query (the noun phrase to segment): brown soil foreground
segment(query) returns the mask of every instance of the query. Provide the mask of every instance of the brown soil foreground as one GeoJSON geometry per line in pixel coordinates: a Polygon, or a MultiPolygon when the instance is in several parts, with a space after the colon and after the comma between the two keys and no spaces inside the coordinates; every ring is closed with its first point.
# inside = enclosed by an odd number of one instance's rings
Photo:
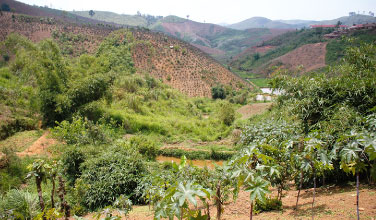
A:
{"type": "MultiPolygon", "coordinates": [[[[315,219],[331,220],[344,219],[356,219],[356,189],[353,187],[331,187],[317,189],[314,211],[315,215],[315,219]]],[[[299,210],[294,210],[296,200],[297,190],[289,190],[282,199],[283,205],[283,211],[273,211],[256,214],[253,219],[267,219],[265,220],[274,219],[312,219],[312,189],[311,189],[301,191],[301,196],[299,202],[299,210]]],[[[247,192],[241,191],[236,202],[229,202],[225,204],[222,220],[248,220],[250,204],[249,195],[247,192]]],[[[376,219],[376,189],[363,186],[360,191],[360,219],[376,219]]],[[[153,211],[149,211],[148,206],[135,206],[127,219],[136,220],[149,220],[153,219],[153,211]]],[[[210,210],[212,219],[216,219],[216,209],[213,205],[210,210]]],[[[277,194],[273,191],[273,195],[277,194]]]]}

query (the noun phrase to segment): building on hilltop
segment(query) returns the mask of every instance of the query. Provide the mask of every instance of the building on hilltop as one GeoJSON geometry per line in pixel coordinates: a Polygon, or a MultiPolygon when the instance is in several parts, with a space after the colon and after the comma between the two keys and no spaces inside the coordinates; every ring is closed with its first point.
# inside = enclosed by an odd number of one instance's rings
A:
{"type": "Polygon", "coordinates": [[[337,28],[342,29],[346,29],[349,27],[346,25],[310,25],[311,28],[337,28]]]}

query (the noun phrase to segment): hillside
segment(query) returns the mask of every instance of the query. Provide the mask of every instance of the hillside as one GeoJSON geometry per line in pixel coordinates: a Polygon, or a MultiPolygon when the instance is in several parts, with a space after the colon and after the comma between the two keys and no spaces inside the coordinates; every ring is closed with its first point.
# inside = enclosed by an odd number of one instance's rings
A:
{"type": "Polygon", "coordinates": [[[103,24],[103,23],[112,25],[116,25],[119,26],[115,23],[111,22],[110,23],[103,21],[96,20],[89,18],[76,15],[69,12],[45,7],[32,6],[24,3],[13,0],[0,0],[0,4],[7,4],[10,8],[13,11],[17,13],[25,15],[42,17],[52,19],[56,19],[62,21],[77,23],[86,24],[88,23],[93,24],[103,24]]]}
{"type": "Polygon", "coordinates": [[[289,69],[292,71],[297,71],[299,67],[299,73],[303,73],[318,69],[326,66],[325,58],[326,54],[326,50],[327,42],[320,42],[322,43],[308,44],[304,45],[290,52],[275,59],[260,67],[255,71],[264,74],[262,75],[267,75],[271,71],[270,68],[276,66],[280,68],[289,69]]]}
{"type": "Polygon", "coordinates": [[[256,45],[264,41],[272,38],[291,30],[287,29],[278,29],[256,28],[245,30],[237,30],[213,24],[201,23],[176,17],[169,16],[155,23],[151,28],[155,30],[161,31],[195,45],[200,45],[200,47],[216,58],[223,60],[231,56],[234,56],[241,52],[245,49],[256,45]]]}
{"type": "Polygon", "coordinates": [[[190,96],[202,96],[211,97],[211,88],[219,84],[223,84],[230,85],[235,88],[240,87],[244,87],[245,82],[233,74],[215,60],[194,47],[175,38],[169,37],[161,33],[156,33],[148,31],[137,31],[133,33],[137,40],[147,42],[136,45],[133,51],[133,59],[137,68],[143,71],[149,72],[153,76],[161,79],[166,83],[190,96]]]}
{"type": "Polygon", "coordinates": [[[85,17],[124,25],[145,27],[168,34],[190,43],[216,58],[222,61],[226,61],[230,57],[236,55],[245,49],[256,45],[261,42],[288,31],[290,29],[280,29],[254,28],[247,30],[236,30],[218,25],[207,23],[202,23],[175,16],[166,16],[168,17],[145,15],[130,15],[118,14],[110,12],[94,11],[96,13],[91,17],[88,11],[73,11],[71,13],[85,17]]]}
{"type": "Polygon", "coordinates": [[[269,19],[262,17],[254,17],[250,18],[240,22],[233,24],[227,26],[230,28],[231,28],[239,30],[244,30],[252,28],[272,28],[285,29],[289,29],[296,28],[294,27],[296,26],[285,23],[277,21],[273,21],[269,19]]]}
{"type": "Polygon", "coordinates": [[[251,28],[263,28],[292,29],[308,27],[314,24],[336,25],[339,21],[344,25],[351,26],[354,24],[359,24],[374,23],[376,22],[376,18],[368,15],[355,15],[353,16],[344,16],[336,19],[319,21],[307,20],[301,20],[297,19],[293,20],[271,20],[267,18],[261,17],[253,17],[237,23],[226,26],[226,27],[233,28],[239,30],[243,30],[251,28]]]}
{"type": "MultiPolygon", "coordinates": [[[[161,33],[146,31],[139,29],[131,29],[136,39],[141,42],[134,47],[133,53],[134,63],[139,72],[145,72],[163,80],[166,83],[190,96],[202,96],[211,97],[211,87],[219,84],[227,84],[235,88],[245,83],[217,62],[196,48],[182,41],[175,38],[169,37],[161,33]]],[[[100,25],[83,25],[59,21],[49,22],[39,18],[16,14],[14,16],[10,13],[5,12],[0,18],[0,26],[3,31],[0,34],[0,40],[4,40],[9,33],[19,33],[27,37],[35,42],[48,38],[54,38],[59,44],[64,54],[77,56],[86,52],[92,53],[95,52],[101,42],[107,35],[118,28],[112,26],[100,25]]]]}
{"type": "Polygon", "coordinates": [[[151,24],[149,23],[153,20],[154,21],[161,18],[162,17],[147,16],[137,15],[133,15],[119,14],[111,12],[105,11],[94,11],[94,15],[90,17],[89,11],[72,11],[70,13],[84,17],[89,18],[95,19],[96,20],[119,24],[129,26],[135,26],[146,27],[151,24]]]}
{"type": "Polygon", "coordinates": [[[374,17],[367,15],[355,14],[357,15],[351,16],[344,16],[336,19],[330,20],[326,20],[318,22],[316,23],[321,24],[330,24],[334,25],[338,23],[339,20],[343,25],[351,26],[355,24],[361,24],[372,23],[376,23],[376,17],[374,17]]]}

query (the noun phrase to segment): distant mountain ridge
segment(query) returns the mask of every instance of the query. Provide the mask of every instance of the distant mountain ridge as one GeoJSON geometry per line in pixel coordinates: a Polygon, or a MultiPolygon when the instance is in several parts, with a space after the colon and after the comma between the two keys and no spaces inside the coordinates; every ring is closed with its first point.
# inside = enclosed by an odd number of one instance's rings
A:
{"type": "Polygon", "coordinates": [[[274,21],[267,18],[261,17],[253,17],[234,24],[232,24],[227,27],[239,30],[245,30],[251,28],[270,28],[289,29],[294,28],[294,25],[292,25],[284,23],[278,21],[274,21]]]}
{"type": "Polygon", "coordinates": [[[310,25],[317,24],[328,24],[330,25],[337,24],[339,20],[343,25],[353,26],[351,25],[355,24],[376,23],[376,18],[368,15],[356,15],[352,16],[344,16],[336,19],[320,21],[308,20],[301,20],[297,19],[293,20],[271,20],[267,18],[261,17],[253,17],[237,23],[229,25],[227,27],[239,30],[243,30],[251,28],[277,28],[282,29],[289,28],[287,29],[309,27],[310,25]]]}

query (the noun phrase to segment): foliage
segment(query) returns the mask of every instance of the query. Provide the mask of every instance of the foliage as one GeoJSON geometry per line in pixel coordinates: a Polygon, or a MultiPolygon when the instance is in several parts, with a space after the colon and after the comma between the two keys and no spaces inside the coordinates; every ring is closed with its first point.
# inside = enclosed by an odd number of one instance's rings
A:
{"type": "Polygon", "coordinates": [[[226,98],[226,94],[224,89],[223,86],[217,85],[219,86],[212,87],[212,98],[215,99],[224,99],[226,98]]]}
{"type": "Polygon", "coordinates": [[[77,179],[81,176],[82,172],[80,169],[81,164],[85,161],[86,157],[84,153],[79,149],[77,147],[73,147],[73,148],[68,149],[63,155],[61,159],[62,165],[64,168],[64,173],[70,185],[74,185],[76,180],[77,179]]]}
{"type": "Polygon", "coordinates": [[[8,4],[4,3],[2,3],[1,6],[1,11],[9,11],[7,12],[11,11],[11,10],[8,4]]]}
{"type": "Polygon", "coordinates": [[[282,201],[277,198],[273,198],[269,196],[265,199],[265,203],[263,203],[257,200],[254,207],[255,213],[258,213],[266,211],[281,210],[282,210],[282,201]]]}
{"type": "Polygon", "coordinates": [[[184,156],[188,159],[193,160],[227,160],[231,158],[234,154],[235,153],[227,152],[222,152],[214,150],[214,149],[210,151],[186,151],[182,149],[162,149],[157,153],[160,155],[170,157],[174,157],[178,158],[184,156]]]}
{"type": "Polygon", "coordinates": [[[88,185],[86,192],[82,195],[84,203],[83,205],[92,210],[112,204],[120,195],[127,195],[134,203],[138,202],[139,197],[134,194],[134,191],[140,183],[142,177],[147,174],[146,168],[141,155],[137,152],[126,148],[122,145],[118,146],[113,146],[101,155],[87,160],[81,165],[82,169],[82,174],[80,178],[84,183],[88,185]]]}
{"type": "Polygon", "coordinates": [[[40,210],[38,204],[38,198],[37,194],[28,192],[28,191],[23,190],[13,189],[7,192],[0,202],[0,212],[4,213],[8,211],[12,210],[12,215],[16,216],[22,216],[24,220],[25,219],[33,219],[37,214],[40,210]]]}
{"type": "Polygon", "coordinates": [[[372,44],[365,44],[357,48],[352,48],[348,49],[345,59],[345,63],[326,74],[317,74],[314,76],[305,76],[298,78],[293,78],[281,75],[273,79],[274,88],[284,89],[285,93],[278,100],[280,105],[286,104],[290,104],[292,112],[298,115],[299,119],[302,120],[304,128],[306,133],[313,129],[325,129],[330,133],[338,132],[338,129],[347,130],[359,121],[360,115],[365,115],[369,114],[369,110],[376,105],[376,91],[374,86],[376,79],[374,72],[376,63],[375,55],[376,47],[372,44]],[[336,124],[341,123],[341,125],[335,126],[331,126],[332,122],[336,124]],[[348,114],[342,114],[345,112],[349,112],[348,114]],[[347,118],[342,117],[346,115],[347,118]]]}
{"type": "Polygon", "coordinates": [[[158,155],[159,149],[155,143],[151,140],[143,136],[135,136],[130,139],[130,143],[132,147],[134,147],[138,150],[140,154],[144,155],[148,160],[155,160],[156,156],[158,155]]]}
{"type": "Polygon", "coordinates": [[[103,123],[97,122],[95,123],[84,118],[78,117],[74,117],[71,123],[67,121],[63,121],[56,126],[56,127],[52,129],[52,134],[68,144],[75,144],[79,145],[92,144],[101,144],[110,143],[111,139],[116,137],[115,132],[111,126],[112,125],[107,125],[103,123]]]}
{"type": "Polygon", "coordinates": [[[235,111],[231,104],[226,102],[227,103],[223,103],[220,110],[219,115],[220,120],[226,125],[229,126],[234,122],[235,118],[235,111]]]}
{"type": "Polygon", "coordinates": [[[16,156],[15,152],[10,148],[6,148],[2,150],[4,154],[0,160],[0,193],[3,194],[7,191],[11,189],[15,189],[19,187],[22,183],[26,183],[24,178],[28,171],[27,166],[30,160],[29,158],[21,159],[20,158],[16,156]]]}

